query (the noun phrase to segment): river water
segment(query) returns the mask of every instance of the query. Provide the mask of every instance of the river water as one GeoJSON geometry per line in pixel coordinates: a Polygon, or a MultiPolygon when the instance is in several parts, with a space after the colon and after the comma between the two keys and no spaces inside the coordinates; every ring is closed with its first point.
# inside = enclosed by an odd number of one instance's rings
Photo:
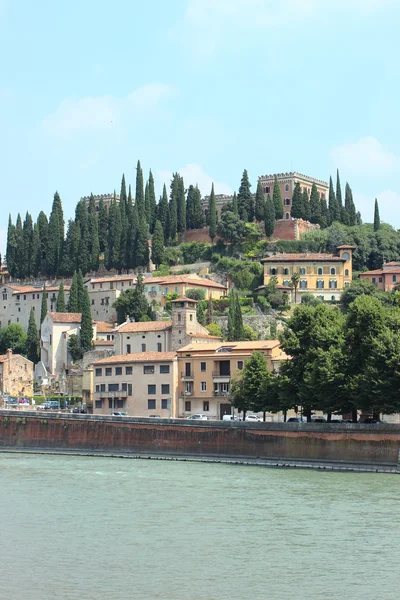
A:
{"type": "Polygon", "coordinates": [[[284,470],[215,464],[61,456],[2,454],[0,458],[1,555],[0,600],[306,600],[395,600],[400,597],[399,576],[400,554],[400,477],[382,474],[328,473],[304,470],[284,470]]]}

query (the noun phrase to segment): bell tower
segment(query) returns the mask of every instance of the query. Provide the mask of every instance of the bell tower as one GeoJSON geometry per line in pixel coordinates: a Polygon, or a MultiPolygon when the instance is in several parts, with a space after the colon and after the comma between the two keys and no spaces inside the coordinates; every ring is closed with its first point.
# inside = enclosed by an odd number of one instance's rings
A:
{"type": "Polygon", "coordinates": [[[172,307],[172,350],[175,350],[191,342],[191,336],[199,331],[199,326],[196,313],[197,301],[186,297],[180,297],[171,301],[172,307]]]}

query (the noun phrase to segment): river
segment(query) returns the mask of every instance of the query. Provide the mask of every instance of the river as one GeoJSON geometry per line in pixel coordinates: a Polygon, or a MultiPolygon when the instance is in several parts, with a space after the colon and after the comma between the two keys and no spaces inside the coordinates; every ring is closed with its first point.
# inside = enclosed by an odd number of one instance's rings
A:
{"type": "Polygon", "coordinates": [[[216,464],[44,455],[0,454],[1,568],[0,600],[210,600],[394,600],[399,597],[398,572],[400,561],[400,527],[399,520],[400,478],[392,475],[289,470],[216,464]]]}

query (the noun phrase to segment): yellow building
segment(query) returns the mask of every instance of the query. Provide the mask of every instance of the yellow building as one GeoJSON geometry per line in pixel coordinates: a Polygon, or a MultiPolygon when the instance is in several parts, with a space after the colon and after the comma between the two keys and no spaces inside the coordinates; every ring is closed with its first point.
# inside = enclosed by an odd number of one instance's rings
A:
{"type": "Polygon", "coordinates": [[[158,304],[165,306],[166,300],[166,296],[170,293],[177,293],[179,297],[186,296],[187,290],[191,289],[204,290],[206,298],[220,299],[226,295],[228,291],[226,286],[218,283],[206,278],[200,277],[195,274],[185,274],[183,275],[173,275],[145,278],[143,282],[145,287],[145,293],[146,297],[149,302],[155,301],[158,304]]]}
{"type": "Polygon", "coordinates": [[[283,290],[287,289],[293,302],[301,302],[301,296],[309,292],[323,300],[338,301],[343,290],[350,285],[352,278],[352,256],[353,246],[343,245],[337,247],[337,254],[284,254],[272,256],[262,259],[264,267],[264,285],[268,284],[272,278],[276,278],[279,288],[283,290]],[[296,293],[291,288],[292,284],[291,279],[296,272],[299,276],[298,286],[296,293]]]}
{"type": "Polygon", "coordinates": [[[182,348],[177,351],[178,363],[178,381],[177,416],[184,417],[199,413],[205,414],[210,419],[221,419],[224,414],[231,414],[232,409],[229,399],[231,380],[243,369],[244,363],[256,349],[264,354],[269,369],[278,371],[282,360],[287,360],[287,356],[280,349],[279,340],[262,340],[260,341],[224,342],[192,343],[182,348]]]}

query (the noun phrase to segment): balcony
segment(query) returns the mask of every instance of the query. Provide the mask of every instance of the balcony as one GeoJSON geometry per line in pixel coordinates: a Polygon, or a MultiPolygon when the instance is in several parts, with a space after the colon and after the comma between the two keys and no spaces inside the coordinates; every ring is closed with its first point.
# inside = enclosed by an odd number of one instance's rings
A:
{"type": "Polygon", "coordinates": [[[181,380],[184,381],[193,381],[194,377],[194,374],[192,373],[182,372],[181,375],[181,380]]]}
{"type": "Polygon", "coordinates": [[[230,381],[231,376],[230,371],[226,373],[222,373],[219,371],[214,371],[212,372],[213,380],[214,382],[218,383],[229,383],[230,381]]]}
{"type": "Polygon", "coordinates": [[[230,393],[229,391],[215,390],[214,389],[213,396],[216,397],[228,397],[230,393]]]}
{"type": "Polygon", "coordinates": [[[111,392],[105,391],[95,392],[94,397],[95,395],[95,399],[99,399],[110,398],[120,399],[127,398],[128,396],[128,391],[126,390],[119,390],[121,391],[117,391],[111,392]]]}

